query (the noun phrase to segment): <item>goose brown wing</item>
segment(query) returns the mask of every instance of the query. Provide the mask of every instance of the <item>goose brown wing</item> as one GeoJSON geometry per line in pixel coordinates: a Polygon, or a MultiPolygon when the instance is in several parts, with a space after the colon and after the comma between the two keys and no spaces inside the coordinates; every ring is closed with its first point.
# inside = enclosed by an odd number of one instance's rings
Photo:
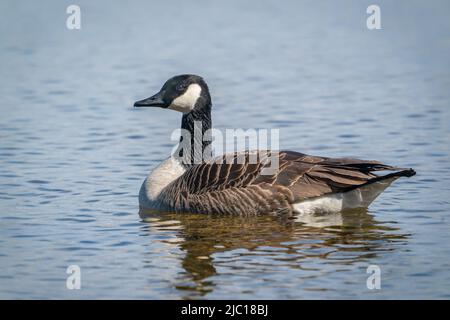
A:
{"type": "Polygon", "coordinates": [[[348,191],[368,183],[374,179],[380,179],[373,172],[381,170],[398,170],[399,168],[392,167],[379,162],[345,158],[329,158],[313,156],[290,151],[282,151],[272,154],[263,152],[256,160],[253,152],[243,152],[224,155],[211,162],[192,166],[179,178],[170,185],[166,191],[172,193],[168,199],[178,199],[176,203],[171,204],[184,210],[228,213],[260,213],[264,211],[289,211],[292,203],[329,194],[348,191]],[[261,175],[263,169],[271,165],[271,157],[278,157],[278,169],[271,175],[261,175]]]}
{"type": "MultiPolygon", "coordinates": [[[[327,194],[345,192],[364,185],[378,176],[372,172],[382,170],[395,170],[395,168],[376,161],[372,161],[344,158],[337,159],[313,156],[306,155],[288,151],[280,154],[280,169],[278,173],[273,176],[273,184],[283,186],[289,189],[292,193],[295,202],[301,201],[310,198],[320,197],[327,194]]],[[[256,178],[255,183],[260,182],[256,178]]]]}

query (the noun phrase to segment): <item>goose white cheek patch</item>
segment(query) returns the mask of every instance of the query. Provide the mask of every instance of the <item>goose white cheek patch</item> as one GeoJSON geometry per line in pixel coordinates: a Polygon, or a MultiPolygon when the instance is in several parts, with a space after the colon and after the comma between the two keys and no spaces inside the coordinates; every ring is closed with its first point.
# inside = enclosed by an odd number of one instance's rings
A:
{"type": "Polygon", "coordinates": [[[200,85],[196,84],[191,84],[185,92],[184,94],[174,99],[170,106],[167,108],[172,109],[181,112],[186,113],[190,112],[195,106],[196,103],[198,98],[199,98],[201,93],[201,89],[200,85]]]}

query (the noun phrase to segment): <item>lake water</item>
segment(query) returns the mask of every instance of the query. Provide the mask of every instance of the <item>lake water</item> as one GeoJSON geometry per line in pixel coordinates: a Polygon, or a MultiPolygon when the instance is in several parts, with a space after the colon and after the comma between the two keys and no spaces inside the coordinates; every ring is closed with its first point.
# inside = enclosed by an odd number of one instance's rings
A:
{"type": "Polygon", "coordinates": [[[0,298],[81,298],[198,299],[263,298],[267,299],[340,298],[450,298],[450,36],[449,3],[445,1],[376,1],[381,8],[382,30],[368,30],[366,24],[368,1],[273,1],[182,1],[146,2],[75,1],[81,8],[81,30],[66,29],[68,1],[23,2],[2,0],[0,8],[0,298]],[[166,110],[132,109],[133,102],[155,93],[166,79],[180,73],[198,73],[208,81],[213,99],[213,123],[216,128],[279,128],[281,148],[325,156],[353,156],[416,169],[416,177],[398,180],[370,208],[302,221],[287,221],[265,216],[250,218],[198,215],[154,214],[144,221],[138,215],[138,192],[144,178],[152,168],[169,155],[174,143],[169,136],[180,125],[180,114],[166,110]],[[81,269],[81,290],[66,289],[67,266],[78,265],[81,269]],[[381,290],[369,290],[366,285],[368,265],[377,265],[381,271],[381,290]]]}

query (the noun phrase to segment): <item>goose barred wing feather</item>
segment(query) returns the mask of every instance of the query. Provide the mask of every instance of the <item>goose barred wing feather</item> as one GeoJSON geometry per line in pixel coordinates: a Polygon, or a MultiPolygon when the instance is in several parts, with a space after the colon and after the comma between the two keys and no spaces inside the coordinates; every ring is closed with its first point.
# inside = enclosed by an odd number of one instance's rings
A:
{"type": "Polygon", "coordinates": [[[346,192],[381,178],[372,172],[382,170],[400,170],[376,161],[370,161],[355,159],[318,157],[290,151],[282,151],[278,153],[262,152],[256,159],[256,153],[247,151],[221,156],[210,162],[192,166],[180,177],[169,185],[163,194],[167,195],[163,200],[167,205],[179,211],[232,214],[257,214],[271,212],[275,214],[285,213],[292,214],[292,204],[307,199],[334,193],[346,192]],[[278,161],[278,169],[274,174],[263,175],[262,170],[271,166],[271,157],[276,157],[278,161]]]}

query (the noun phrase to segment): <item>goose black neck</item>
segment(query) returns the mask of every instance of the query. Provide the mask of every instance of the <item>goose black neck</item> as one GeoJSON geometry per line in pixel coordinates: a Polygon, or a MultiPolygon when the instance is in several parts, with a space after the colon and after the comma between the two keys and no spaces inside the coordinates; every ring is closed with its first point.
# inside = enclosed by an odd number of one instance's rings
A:
{"type": "Polygon", "coordinates": [[[211,115],[211,102],[208,94],[208,97],[201,96],[198,100],[194,109],[190,112],[183,115],[181,125],[182,132],[181,133],[180,142],[177,151],[182,163],[185,167],[189,167],[193,165],[201,163],[212,157],[211,142],[211,130],[212,126],[211,115]]]}

